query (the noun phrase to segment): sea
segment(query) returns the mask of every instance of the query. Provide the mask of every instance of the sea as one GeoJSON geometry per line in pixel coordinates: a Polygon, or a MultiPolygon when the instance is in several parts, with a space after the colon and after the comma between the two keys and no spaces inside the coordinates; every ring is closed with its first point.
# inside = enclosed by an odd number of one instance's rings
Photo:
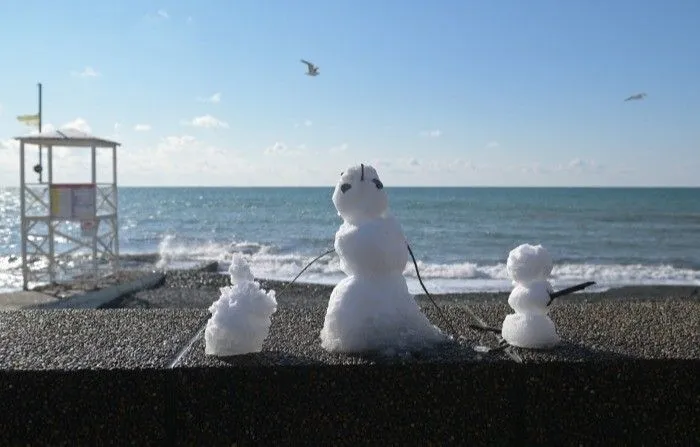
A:
{"type": "MultiPolygon", "coordinates": [[[[541,244],[551,253],[554,263],[551,280],[555,288],[595,280],[594,292],[625,285],[700,285],[700,188],[587,188],[387,187],[390,210],[400,223],[417,262],[419,274],[430,293],[452,293],[511,290],[512,286],[506,271],[508,252],[522,243],[541,244]]],[[[233,253],[244,254],[255,277],[290,281],[315,258],[333,247],[335,233],[342,222],[331,201],[333,189],[329,187],[119,187],[119,237],[121,254],[159,254],[161,268],[180,268],[217,260],[221,274],[226,274],[233,253]]],[[[19,188],[0,188],[0,292],[21,289],[19,188]]],[[[318,259],[296,281],[333,285],[345,276],[334,252],[318,259]]],[[[409,262],[404,273],[412,293],[421,292],[413,262],[409,262]]]]}

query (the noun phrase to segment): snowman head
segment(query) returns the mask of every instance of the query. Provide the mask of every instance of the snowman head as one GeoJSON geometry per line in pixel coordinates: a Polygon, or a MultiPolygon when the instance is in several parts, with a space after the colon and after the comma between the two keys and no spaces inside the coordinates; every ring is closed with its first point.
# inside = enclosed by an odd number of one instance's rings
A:
{"type": "Polygon", "coordinates": [[[387,195],[376,171],[372,166],[362,164],[353,166],[341,173],[341,177],[336,186],[332,198],[333,202],[340,216],[347,222],[353,224],[358,224],[364,221],[380,217],[388,209],[388,200],[387,195]]]}
{"type": "Polygon", "coordinates": [[[232,257],[231,263],[228,271],[230,275],[231,283],[234,284],[255,280],[249,266],[244,257],[239,253],[234,253],[232,257]]]}
{"type": "Polygon", "coordinates": [[[526,283],[547,278],[551,272],[553,267],[552,258],[546,249],[541,245],[523,244],[510,251],[507,261],[507,271],[512,280],[518,283],[526,283]]]}

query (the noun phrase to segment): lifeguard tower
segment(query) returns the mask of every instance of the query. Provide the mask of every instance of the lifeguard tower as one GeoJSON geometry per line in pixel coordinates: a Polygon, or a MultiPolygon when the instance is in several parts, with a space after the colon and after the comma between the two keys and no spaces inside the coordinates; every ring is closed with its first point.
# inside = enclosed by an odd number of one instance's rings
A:
{"type": "MultiPolygon", "coordinates": [[[[75,129],[60,129],[17,138],[20,144],[20,185],[21,245],[23,289],[28,290],[29,284],[55,283],[81,276],[97,279],[101,274],[114,273],[119,269],[118,195],[117,188],[117,147],[119,143],[96,137],[75,129]],[[77,150],[90,150],[91,170],[91,181],[87,183],[54,183],[54,151],[55,147],[65,147],[77,150]],[[28,183],[26,177],[25,155],[27,144],[45,148],[47,155],[47,182],[28,183]],[[97,149],[111,148],[112,177],[111,182],[97,182],[97,149]]],[[[38,165],[33,169],[38,173],[42,172],[42,165],[38,165]]]]}

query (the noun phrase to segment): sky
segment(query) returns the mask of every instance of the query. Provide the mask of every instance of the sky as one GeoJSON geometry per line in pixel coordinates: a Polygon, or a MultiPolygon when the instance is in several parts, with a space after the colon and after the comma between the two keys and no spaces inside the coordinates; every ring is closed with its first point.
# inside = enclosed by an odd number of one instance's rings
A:
{"type": "MultiPolygon", "coordinates": [[[[592,0],[410,0],[280,0],[134,1],[105,2],[64,0],[58,8],[37,0],[4,0],[0,5],[0,185],[19,185],[19,150],[15,137],[37,131],[17,121],[16,116],[38,112],[37,83],[43,84],[43,129],[74,127],[118,142],[118,183],[124,186],[333,186],[345,168],[361,163],[374,165],[386,186],[700,186],[700,0],[592,0]],[[320,76],[306,76],[302,57],[319,66],[320,76]],[[642,91],[648,95],[643,100],[624,100],[642,91]]],[[[84,149],[55,149],[55,180],[89,179],[89,160],[84,149]]],[[[100,154],[98,180],[109,181],[110,158],[100,154]]],[[[36,147],[27,147],[28,173],[39,155],[36,147]]]]}

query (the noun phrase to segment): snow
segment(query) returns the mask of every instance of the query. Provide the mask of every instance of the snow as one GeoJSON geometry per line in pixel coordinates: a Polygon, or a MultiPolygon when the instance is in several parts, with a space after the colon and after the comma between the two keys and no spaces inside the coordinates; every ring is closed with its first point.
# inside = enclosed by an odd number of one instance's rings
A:
{"type": "Polygon", "coordinates": [[[510,251],[507,261],[507,270],[515,286],[509,296],[508,303],[515,313],[505,316],[502,328],[502,336],[511,345],[524,348],[541,349],[549,348],[559,343],[560,339],[553,322],[548,316],[550,295],[553,289],[547,278],[551,273],[553,267],[552,258],[546,249],[541,245],[523,244],[510,251]]]}
{"type": "Polygon", "coordinates": [[[331,293],[323,327],[320,334],[323,349],[333,352],[356,353],[378,351],[386,353],[426,348],[447,338],[428,320],[409,291],[403,274],[408,258],[406,241],[401,227],[389,212],[387,195],[375,169],[367,165],[354,166],[343,172],[332,197],[333,202],[339,214],[344,220],[336,234],[334,246],[341,260],[341,268],[348,276],[340,281],[331,293]]]}
{"type": "Polygon", "coordinates": [[[344,222],[336,233],[334,247],[340,259],[340,269],[348,275],[362,274],[366,275],[392,273],[402,273],[408,261],[408,255],[407,244],[400,226],[393,216],[385,216],[364,222],[360,227],[344,222]]]}
{"type": "Polygon", "coordinates": [[[559,340],[553,321],[546,315],[514,313],[506,316],[503,323],[502,336],[510,345],[523,348],[536,349],[545,349],[550,348],[557,344],[559,340]]]}
{"type": "Polygon", "coordinates": [[[358,225],[366,221],[379,217],[388,210],[388,198],[385,190],[377,185],[379,178],[375,169],[368,165],[353,166],[344,172],[337,184],[332,197],[333,202],[339,215],[344,221],[354,225],[358,225]]]}
{"type": "Polygon", "coordinates": [[[510,251],[507,261],[507,271],[512,280],[517,283],[526,283],[538,279],[545,279],[551,272],[553,268],[553,264],[551,256],[547,250],[541,245],[523,244],[510,251]]]}
{"type": "Polygon", "coordinates": [[[256,282],[247,263],[242,255],[236,254],[232,259],[229,271],[231,278],[231,286],[221,288],[220,298],[212,304],[209,310],[212,316],[208,321],[205,331],[205,351],[206,355],[229,356],[260,352],[264,341],[268,336],[271,323],[271,316],[278,309],[274,290],[266,291],[260,288],[260,284],[256,282]]]}

